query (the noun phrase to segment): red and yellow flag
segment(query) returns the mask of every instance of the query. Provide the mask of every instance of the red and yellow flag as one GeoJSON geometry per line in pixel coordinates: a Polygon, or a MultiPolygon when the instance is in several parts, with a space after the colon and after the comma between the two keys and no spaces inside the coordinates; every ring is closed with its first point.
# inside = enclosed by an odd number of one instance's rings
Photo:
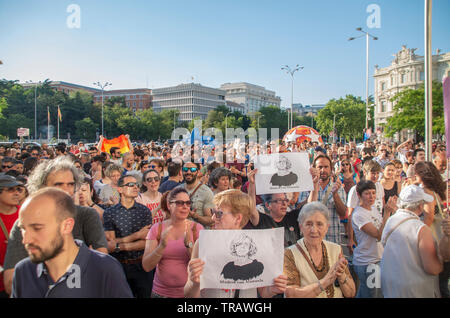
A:
{"type": "Polygon", "coordinates": [[[48,124],[50,124],[50,116],[49,107],[47,107],[48,113],[48,124]]]}
{"type": "Polygon", "coordinates": [[[59,105],[58,106],[58,117],[60,122],[62,122],[62,116],[59,105]]]}
{"type": "Polygon", "coordinates": [[[121,154],[125,153],[130,151],[131,147],[131,146],[128,139],[125,135],[120,135],[119,137],[112,139],[103,139],[100,150],[103,152],[109,153],[110,148],[114,147],[118,147],[120,150],[121,154]]]}

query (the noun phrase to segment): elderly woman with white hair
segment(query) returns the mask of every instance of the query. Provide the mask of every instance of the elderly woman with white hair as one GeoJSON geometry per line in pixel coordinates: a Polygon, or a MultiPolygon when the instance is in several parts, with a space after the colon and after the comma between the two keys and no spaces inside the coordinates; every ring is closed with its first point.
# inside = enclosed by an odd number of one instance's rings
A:
{"type": "Polygon", "coordinates": [[[328,208],[323,204],[319,202],[312,202],[305,205],[300,212],[298,219],[299,226],[304,237],[295,244],[285,249],[284,264],[284,273],[288,278],[288,286],[285,292],[285,298],[311,298],[315,297],[324,298],[331,298],[354,297],[356,289],[355,284],[348,268],[348,263],[344,256],[340,245],[323,240],[328,230],[330,217],[328,208]]]}
{"type": "Polygon", "coordinates": [[[399,208],[395,214],[389,218],[384,228],[381,239],[384,249],[381,264],[381,288],[385,298],[433,298],[440,297],[438,274],[443,270],[443,261],[450,261],[450,220],[448,216],[442,221],[442,230],[444,234],[437,247],[431,229],[420,220],[419,216],[423,213],[425,204],[433,202],[435,197],[428,194],[420,187],[416,185],[409,185],[402,190],[399,196],[399,208]]]}

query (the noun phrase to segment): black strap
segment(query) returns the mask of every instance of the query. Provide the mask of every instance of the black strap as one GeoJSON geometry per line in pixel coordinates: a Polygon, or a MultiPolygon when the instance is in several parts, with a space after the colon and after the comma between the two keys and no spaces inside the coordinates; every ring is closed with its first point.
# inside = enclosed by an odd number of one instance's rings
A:
{"type": "Polygon", "coordinates": [[[239,296],[240,290],[238,289],[235,290],[234,298],[239,298],[239,296]]]}

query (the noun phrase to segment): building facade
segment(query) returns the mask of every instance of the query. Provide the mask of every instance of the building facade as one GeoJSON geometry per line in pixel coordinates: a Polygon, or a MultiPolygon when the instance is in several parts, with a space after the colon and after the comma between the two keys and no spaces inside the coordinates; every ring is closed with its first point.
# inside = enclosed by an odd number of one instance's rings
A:
{"type": "MultiPolygon", "coordinates": [[[[101,90],[94,88],[80,85],[66,82],[62,81],[50,81],[49,86],[58,91],[68,94],[72,92],[82,91],[83,92],[87,92],[91,94],[94,94],[98,92],[101,92],[101,90]]],[[[34,88],[36,84],[41,85],[43,84],[41,83],[23,83],[19,85],[21,85],[25,88],[34,88]]]]}
{"type": "MultiPolygon", "coordinates": [[[[127,106],[134,112],[144,110],[152,107],[152,90],[145,88],[138,89],[127,89],[111,90],[103,91],[103,95],[105,102],[109,99],[116,97],[125,97],[125,101],[127,106]]],[[[101,90],[94,95],[94,103],[102,104],[102,94],[101,90]]]]}
{"type": "MultiPolygon", "coordinates": [[[[300,103],[296,103],[298,104],[293,104],[293,112],[299,115],[300,116],[310,116],[314,117],[318,115],[318,112],[326,106],[325,104],[310,104],[304,105],[300,103]]],[[[290,112],[290,108],[288,108],[289,113],[290,112]]]]}
{"type": "Polygon", "coordinates": [[[225,96],[225,91],[220,89],[206,87],[196,83],[190,83],[186,84],[181,84],[176,86],[163,88],[153,89],[152,93],[153,103],[153,108],[155,112],[160,112],[164,110],[178,110],[180,113],[178,120],[183,121],[190,121],[195,118],[206,119],[208,112],[222,105],[226,105],[225,96]]]}
{"type": "Polygon", "coordinates": [[[281,101],[280,97],[276,96],[275,92],[265,89],[265,87],[260,86],[244,82],[237,83],[226,83],[221,85],[220,89],[226,91],[226,100],[234,102],[243,106],[244,108],[244,114],[251,114],[259,110],[261,107],[273,105],[273,106],[280,107],[281,101]]]}
{"type": "MultiPolygon", "coordinates": [[[[394,58],[390,66],[383,68],[379,68],[375,66],[374,78],[375,116],[375,129],[381,133],[388,118],[393,116],[393,104],[390,99],[404,89],[417,89],[420,85],[424,83],[424,57],[415,54],[416,49],[409,49],[404,45],[398,53],[394,54],[394,58]]],[[[439,51],[432,58],[432,79],[440,81],[446,76],[450,76],[450,53],[445,53],[441,54],[439,51]]],[[[411,132],[405,131],[394,138],[401,141],[411,136],[411,132]]]]}

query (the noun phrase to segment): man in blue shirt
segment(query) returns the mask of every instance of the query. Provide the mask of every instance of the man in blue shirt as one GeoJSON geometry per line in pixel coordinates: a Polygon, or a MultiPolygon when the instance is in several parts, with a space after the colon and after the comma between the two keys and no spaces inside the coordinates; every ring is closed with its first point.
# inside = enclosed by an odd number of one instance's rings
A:
{"type": "Polygon", "coordinates": [[[150,298],[152,288],[153,276],[153,272],[145,272],[142,266],[142,257],[145,249],[146,237],[152,223],[152,218],[151,211],[145,206],[135,202],[135,200],[139,193],[139,186],[134,176],[130,175],[120,177],[118,183],[121,199],[119,203],[105,210],[103,216],[105,233],[108,243],[108,251],[121,263],[126,275],[126,277],[134,296],[138,298],[150,298]]]}
{"type": "Polygon", "coordinates": [[[30,257],[19,262],[16,266],[13,280],[11,298],[55,298],[70,297],[81,298],[122,297],[131,298],[132,294],[120,265],[113,257],[100,252],[91,250],[80,241],[74,239],[72,233],[75,222],[76,208],[72,199],[68,194],[57,188],[48,187],[40,190],[27,198],[19,213],[19,226],[23,235],[23,242],[30,257]]]}

